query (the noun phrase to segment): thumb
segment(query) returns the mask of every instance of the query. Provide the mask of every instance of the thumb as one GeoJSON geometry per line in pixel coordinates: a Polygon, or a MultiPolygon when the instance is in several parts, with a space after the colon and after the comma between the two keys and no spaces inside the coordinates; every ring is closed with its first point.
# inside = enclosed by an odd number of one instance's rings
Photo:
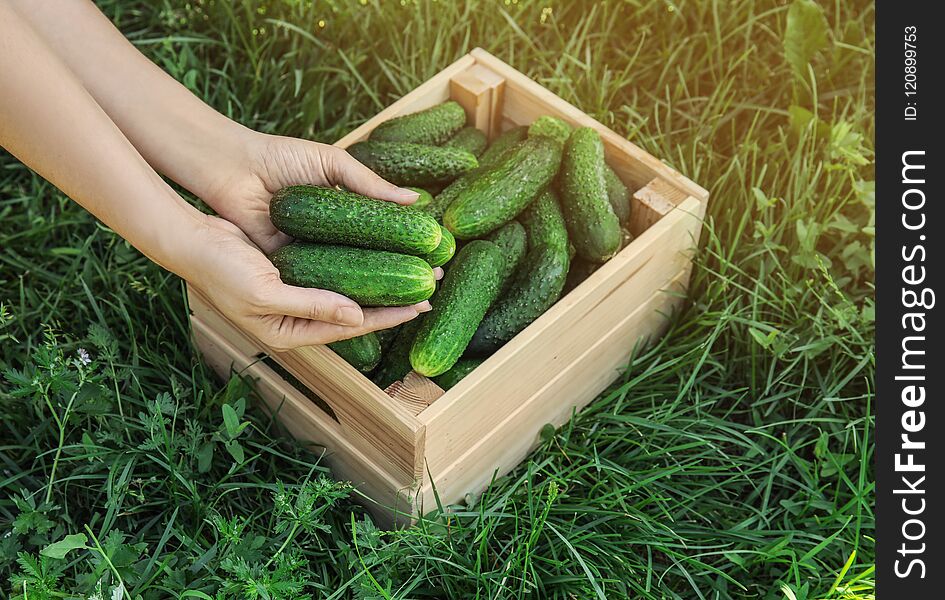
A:
{"type": "Polygon", "coordinates": [[[362,325],[364,317],[361,307],[350,299],[340,294],[326,290],[305,288],[282,284],[278,284],[267,296],[266,310],[276,315],[283,315],[341,325],[358,327],[362,325]]]}
{"type": "Polygon", "coordinates": [[[407,205],[414,203],[420,197],[417,192],[396,186],[382,178],[343,150],[331,146],[331,150],[326,158],[325,165],[326,174],[332,183],[339,184],[352,191],[365,196],[381,200],[391,201],[398,204],[407,205]]]}

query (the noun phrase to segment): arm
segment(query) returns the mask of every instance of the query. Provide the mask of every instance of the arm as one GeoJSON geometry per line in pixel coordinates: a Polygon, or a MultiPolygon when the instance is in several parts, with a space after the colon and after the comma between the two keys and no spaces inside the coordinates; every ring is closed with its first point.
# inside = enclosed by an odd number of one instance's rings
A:
{"type": "Polygon", "coordinates": [[[361,309],[351,300],[330,292],[283,285],[273,265],[234,225],[220,219],[203,215],[184,201],[157,175],[66,66],[54,55],[39,36],[6,3],[0,2],[0,74],[5,84],[0,97],[0,144],[134,245],[148,257],[204,290],[224,313],[262,341],[277,348],[323,343],[404,322],[429,307],[428,303],[400,309],[361,309]]]}
{"type": "Polygon", "coordinates": [[[270,253],[288,240],[274,229],[268,219],[268,204],[272,194],[282,187],[295,184],[339,184],[371,197],[409,205],[418,195],[385,182],[339,148],[307,141],[261,134],[236,123],[213,110],[141,54],[89,0],[10,0],[15,9],[34,27],[73,72],[151,165],[205,201],[220,215],[239,226],[261,248],[270,253]]]}

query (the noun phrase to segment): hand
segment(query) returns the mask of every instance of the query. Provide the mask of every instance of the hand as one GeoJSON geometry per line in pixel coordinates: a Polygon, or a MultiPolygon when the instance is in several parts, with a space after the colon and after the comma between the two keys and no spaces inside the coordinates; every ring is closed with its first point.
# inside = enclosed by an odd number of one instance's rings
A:
{"type": "Polygon", "coordinates": [[[278,271],[241,230],[230,222],[208,215],[201,229],[191,237],[199,240],[189,279],[220,311],[241,328],[269,347],[279,351],[307,345],[323,344],[364,334],[370,331],[389,328],[412,319],[419,314],[431,310],[427,301],[412,306],[391,308],[362,308],[346,297],[330,291],[297,287],[284,284],[280,279],[278,271]]]}
{"type": "Polygon", "coordinates": [[[418,194],[389,183],[353,158],[345,151],[336,147],[300,139],[262,134],[247,130],[241,137],[244,150],[241,159],[218,174],[215,183],[209,186],[203,200],[217,211],[220,216],[235,224],[254,242],[268,254],[289,242],[290,238],[275,229],[269,218],[269,202],[275,191],[290,185],[309,184],[325,186],[339,185],[368,197],[408,205],[416,201],[418,194]]]}

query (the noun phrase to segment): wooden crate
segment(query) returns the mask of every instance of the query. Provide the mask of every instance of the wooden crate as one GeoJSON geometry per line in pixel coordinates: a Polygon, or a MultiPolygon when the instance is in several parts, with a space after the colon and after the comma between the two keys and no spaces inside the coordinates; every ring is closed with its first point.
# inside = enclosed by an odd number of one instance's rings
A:
{"type": "Polygon", "coordinates": [[[188,288],[194,339],[209,364],[226,377],[234,370],[257,380],[260,394],[292,435],[325,448],[325,459],[339,478],[350,480],[377,503],[370,508],[386,523],[407,521],[435,507],[434,488],[444,504],[458,503],[468,494],[478,495],[494,476],[509,472],[536,444],[543,425],[561,425],[616,379],[635,347],[662,334],[668,314],[682,303],[691,268],[691,251],[697,243],[708,199],[707,191],[485,51],[476,48],[336,143],[343,148],[368,137],[372,129],[385,120],[453,99],[465,107],[471,123],[493,137],[511,127],[528,124],[541,115],[556,115],[576,126],[593,126],[603,137],[608,162],[633,192],[633,241],[446,394],[433,383],[415,374],[386,393],[328,349],[320,345],[286,352],[273,352],[230,323],[196,289],[188,288]],[[291,385],[279,372],[298,380],[291,385]]]}

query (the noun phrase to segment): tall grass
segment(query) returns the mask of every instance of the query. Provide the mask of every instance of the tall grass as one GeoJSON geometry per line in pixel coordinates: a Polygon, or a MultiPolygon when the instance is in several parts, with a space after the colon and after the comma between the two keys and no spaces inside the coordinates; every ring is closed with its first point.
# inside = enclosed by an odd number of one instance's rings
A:
{"type": "Polygon", "coordinates": [[[871,3],[837,0],[811,10],[810,3],[693,1],[571,2],[194,1],[132,2],[104,0],[99,4],[140,49],[220,111],[258,130],[333,141],[476,45],[484,47],[708,188],[713,196],[688,306],[659,344],[637,355],[617,383],[479,498],[399,532],[379,533],[356,503],[357,493],[329,479],[317,456],[283,436],[267,414],[247,406],[253,387],[237,377],[222,387],[192,352],[182,286],[9,156],[0,156],[0,364],[8,376],[0,394],[0,571],[14,597],[111,597],[117,585],[140,597],[329,598],[864,598],[873,596],[872,267],[873,12],[871,3]],[[789,27],[789,12],[806,21],[800,39],[789,27]],[[820,28],[824,44],[804,43],[820,28]]]}

